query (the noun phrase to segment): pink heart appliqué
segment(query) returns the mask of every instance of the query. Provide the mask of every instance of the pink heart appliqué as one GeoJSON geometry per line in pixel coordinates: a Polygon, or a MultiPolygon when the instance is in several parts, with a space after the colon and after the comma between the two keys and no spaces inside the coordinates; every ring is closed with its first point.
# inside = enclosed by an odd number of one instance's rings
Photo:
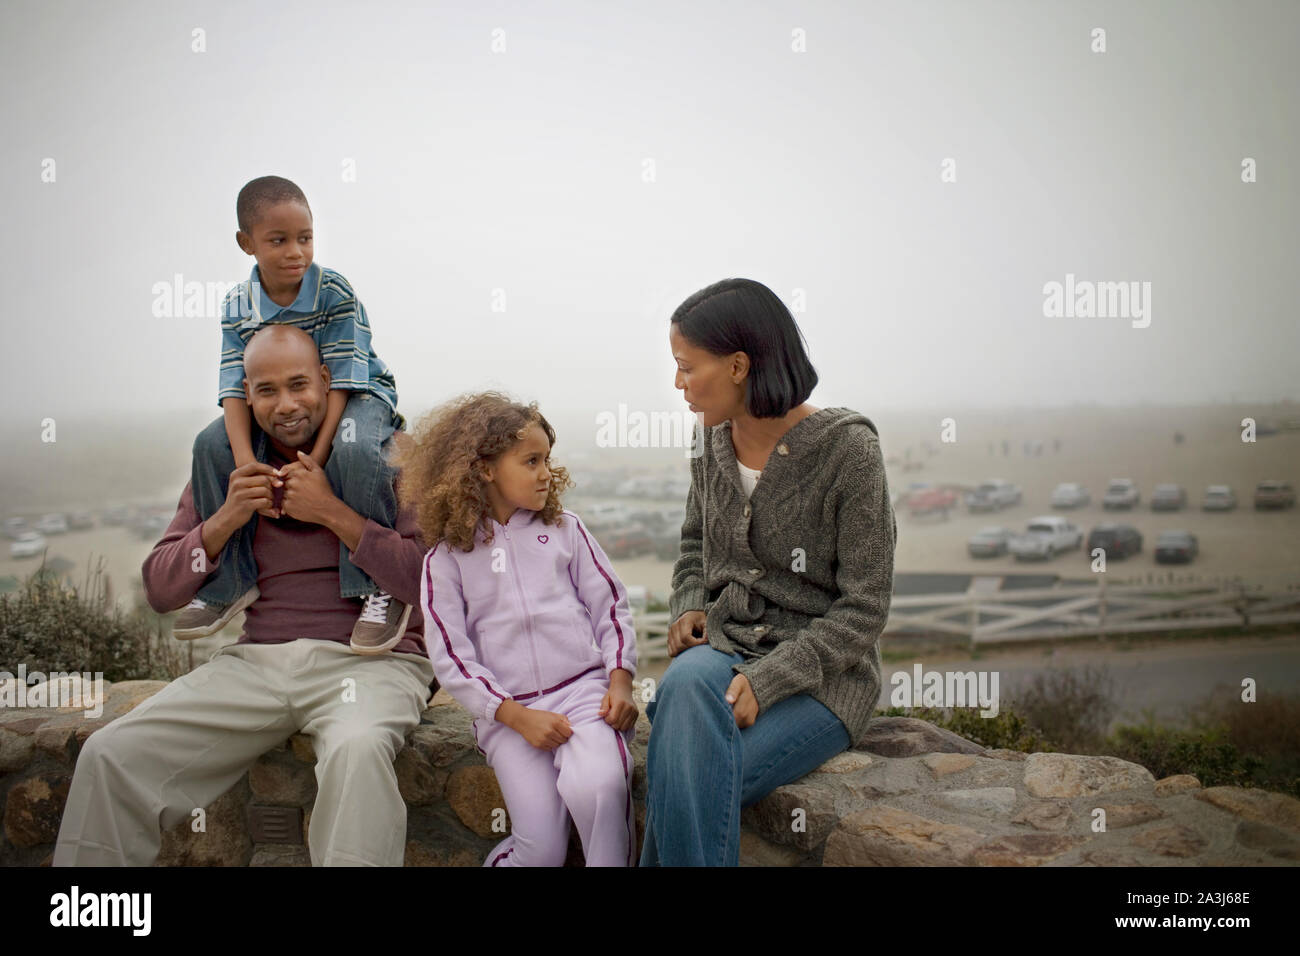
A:
{"type": "Polygon", "coordinates": [[[547,535],[543,534],[538,536],[539,542],[544,544],[548,542],[549,539],[547,535]]]}

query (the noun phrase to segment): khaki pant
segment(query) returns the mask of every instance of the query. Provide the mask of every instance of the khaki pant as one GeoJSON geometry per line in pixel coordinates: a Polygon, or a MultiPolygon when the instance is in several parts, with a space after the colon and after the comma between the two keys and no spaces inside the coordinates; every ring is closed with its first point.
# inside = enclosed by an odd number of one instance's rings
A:
{"type": "Polygon", "coordinates": [[[277,645],[234,644],[217,651],[212,660],[173,682],[132,711],[89,737],[78,759],[53,859],[54,866],[151,865],[159,852],[162,830],[192,818],[194,809],[207,807],[237,782],[258,757],[299,731],[314,738],[318,791],[309,827],[309,850],[313,865],[403,865],[407,810],[399,791],[393,762],[409,731],[418,725],[434,675],[429,660],[415,655],[358,656],[339,642],[303,639],[277,645]]]}

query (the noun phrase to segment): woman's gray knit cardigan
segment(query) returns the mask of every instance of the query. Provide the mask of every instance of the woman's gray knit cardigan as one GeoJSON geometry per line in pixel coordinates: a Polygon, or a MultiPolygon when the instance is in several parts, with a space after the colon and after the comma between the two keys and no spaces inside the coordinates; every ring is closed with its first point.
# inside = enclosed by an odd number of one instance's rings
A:
{"type": "Polygon", "coordinates": [[[748,501],[741,484],[729,422],[703,429],[704,447],[691,461],[692,480],[682,532],[681,553],[672,571],[671,620],[690,610],[706,610],[708,644],[746,658],[732,668],[748,677],[761,713],[786,697],[806,691],[832,711],[845,726],[854,744],[862,737],[882,692],[880,641],[891,601],[896,528],[876,427],[868,418],[848,408],[823,408],[798,422],[779,439],[748,501]]]}

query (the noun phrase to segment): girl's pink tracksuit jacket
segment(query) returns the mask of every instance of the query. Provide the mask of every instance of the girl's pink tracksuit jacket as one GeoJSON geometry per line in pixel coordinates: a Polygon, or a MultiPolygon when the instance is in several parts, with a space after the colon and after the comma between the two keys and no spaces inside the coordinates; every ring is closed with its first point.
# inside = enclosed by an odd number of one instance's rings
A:
{"type": "Polygon", "coordinates": [[[565,510],[560,526],[543,524],[539,512],[518,508],[503,525],[490,518],[495,540],[486,545],[481,531],[471,552],[451,548],[444,540],[426,554],[420,579],[426,642],[440,685],[473,714],[475,739],[496,772],[511,818],[512,834],[490,853],[484,865],[560,865],[564,861],[570,813],[579,829],[588,865],[633,865],[635,838],[630,791],[631,758],[627,748],[636,730],[619,734],[597,714],[613,670],[622,668],[635,676],[636,644],[627,593],[600,546],[575,513],[565,510]],[[495,720],[496,709],[508,698],[528,707],[566,714],[574,735],[553,751],[534,748],[518,733],[495,720]]]}

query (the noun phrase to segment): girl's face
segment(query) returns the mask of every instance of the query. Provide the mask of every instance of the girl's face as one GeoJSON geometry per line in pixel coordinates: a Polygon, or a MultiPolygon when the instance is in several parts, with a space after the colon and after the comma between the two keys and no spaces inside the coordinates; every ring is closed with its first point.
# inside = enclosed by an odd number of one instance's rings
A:
{"type": "Polygon", "coordinates": [[[670,323],[670,345],[677,367],[674,383],[676,388],[683,391],[691,411],[696,413],[705,427],[712,426],[734,418],[744,411],[745,379],[748,373],[749,359],[743,351],[726,356],[718,356],[689,342],[680,332],[678,323],[670,323]]]}
{"type": "Polygon", "coordinates": [[[538,511],[545,507],[551,484],[551,474],[549,468],[550,442],[540,424],[532,423],[514,446],[499,455],[497,461],[485,466],[484,472],[489,502],[498,521],[504,523],[515,509],[538,511]]]}

